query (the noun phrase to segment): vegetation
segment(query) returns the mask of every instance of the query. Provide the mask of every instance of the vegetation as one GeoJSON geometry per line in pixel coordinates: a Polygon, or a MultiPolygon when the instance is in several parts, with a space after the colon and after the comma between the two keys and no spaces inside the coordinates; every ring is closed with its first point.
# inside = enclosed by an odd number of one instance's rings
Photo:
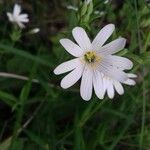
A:
{"type": "Polygon", "coordinates": [[[79,0],[37,0],[15,1],[21,5],[23,12],[29,14],[30,21],[26,24],[26,28],[22,30],[16,29],[14,25],[8,20],[6,13],[13,11],[14,1],[7,0],[1,0],[0,3],[0,150],[150,150],[150,123],[149,119],[150,111],[150,74],[149,70],[150,66],[150,5],[149,1],[139,0],[114,0],[110,1],[98,0],[93,0],[93,3],[86,5],[79,0]],[[127,43],[126,47],[119,55],[125,56],[131,59],[134,63],[134,67],[131,72],[137,74],[136,85],[133,87],[125,86],[125,94],[121,96],[115,94],[115,98],[111,100],[106,97],[100,101],[94,94],[92,99],[88,102],[81,99],[79,91],[79,84],[69,89],[65,90],[60,87],[60,81],[64,75],[60,76],[55,76],[53,72],[54,68],[59,64],[70,59],[71,55],[67,54],[58,41],[62,38],[72,38],[71,31],[75,26],[83,26],[89,34],[92,39],[102,27],[109,23],[113,23],[116,27],[116,31],[110,39],[111,40],[119,36],[123,36],[127,39],[127,43]],[[30,31],[34,28],[40,28],[40,32],[32,35],[30,31]],[[69,8],[70,5],[75,7],[75,10],[69,8]]]}

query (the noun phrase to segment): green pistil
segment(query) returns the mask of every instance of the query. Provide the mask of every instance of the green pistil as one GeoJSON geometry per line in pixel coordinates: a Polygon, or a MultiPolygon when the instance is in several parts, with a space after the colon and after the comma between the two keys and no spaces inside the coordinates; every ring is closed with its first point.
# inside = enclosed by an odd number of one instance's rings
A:
{"type": "Polygon", "coordinates": [[[84,56],[85,61],[89,63],[94,63],[96,60],[96,56],[95,52],[91,51],[89,52],[87,52],[84,56]]]}

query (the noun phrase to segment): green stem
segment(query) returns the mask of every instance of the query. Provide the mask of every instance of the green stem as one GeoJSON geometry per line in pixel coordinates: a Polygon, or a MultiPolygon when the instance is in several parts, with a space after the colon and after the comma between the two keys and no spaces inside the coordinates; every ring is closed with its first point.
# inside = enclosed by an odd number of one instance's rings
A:
{"type": "Polygon", "coordinates": [[[16,120],[13,132],[13,135],[11,143],[9,148],[10,150],[14,150],[15,148],[15,144],[18,134],[18,132],[17,132],[21,126],[21,124],[24,112],[25,102],[27,101],[31,88],[32,84],[32,80],[35,72],[36,72],[37,65],[35,64],[34,64],[31,70],[30,77],[28,83],[23,87],[20,95],[19,108],[17,108],[16,116],[16,120]]]}

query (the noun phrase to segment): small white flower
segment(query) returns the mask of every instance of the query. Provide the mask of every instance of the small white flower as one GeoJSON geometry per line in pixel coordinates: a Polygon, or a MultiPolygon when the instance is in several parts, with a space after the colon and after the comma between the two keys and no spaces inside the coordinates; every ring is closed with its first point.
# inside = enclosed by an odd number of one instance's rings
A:
{"type": "Polygon", "coordinates": [[[61,87],[65,89],[70,87],[73,85],[82,77],[81,82],[80,91],[81,97],[85,100],[90,100],[92,95],[93,87],[96,94],[99,99],[103,99],[104,98],[105,88],[106,84],[104,78],[108,77],[114,81],[121,83],[123,83],[128,82],[129,78],[127,73],[124,72],[124,70],[128,70],[132,68],[133,64],[129,59],[122,57],[114,55],[112,55],[118,52],[124,48],[126,41],[127,40],[123,38],[119,38],[105,45],[104,44],[114,31],[115,27],[113,24],[109,24],[102,28],[93,41],[94,42],[91,42],[88,36],[83,28],[79,27],[75,27],[72,32],[74,38],[78,44],[78,45],[68,39],[61,39],[60,42],[62,45],[66,50],[68,52],[76,58],[61,64],[54,70],[54,73],[58,75],[59,74],[65,73],[71,71],[71,72],[62,79],[61,83],[61,87]]]}
{"type": "Polygon", "coordinates": [[[21,6],[17,4],[15,4],[13,11],[13,13],[7,12],[7,16],[8,16],[10,22],[17,24],[20,28],[24,28],[26,26],[22,23],[26,23],[29,22],[28,15],[29,14],[21,14],[21,6]]]}

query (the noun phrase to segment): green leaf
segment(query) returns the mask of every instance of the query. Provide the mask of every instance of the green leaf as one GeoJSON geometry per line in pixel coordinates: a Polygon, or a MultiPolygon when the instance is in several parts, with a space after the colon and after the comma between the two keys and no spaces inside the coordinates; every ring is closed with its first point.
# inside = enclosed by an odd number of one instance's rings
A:
{"type": "Polygon", "coordinates": [[[42,140],[42,138],[33,132],[28,130],[25,130],[25,133],[30,139],[31,140],[33,141],[42,148],[46,148],[47,150],[46,146],[47,147],[46,145],[48,144],[44,143],[46,142],[42,140]]]}
{"type": "Polygon", "coordinates": [[[90,16],[92,14],[93,10],[93,3],[91,1],[88,6],[89,6],[87,11],[87,15],[90,16]]]}
{"type": "Polygon", "coordinates": [[[3,49],[6,53],[10,53],[21,56],[22,57],[26,58],[38,63],[46,66],[51,67],[51,63],[47,61],[42,59],[38,56],[35,56],[29,53],[19,49],[14,48],[11,46],[7,46],[3,44],[0,44],[0,49],[3,49]]]}
{"type": "Polygon", "coordinates": [[[11,94],[8,93],[3,91],[0,91],[0,99],[7,104],[12,107],[17,103],[17,98],[11,94]]]}
{"type": "Polygon", "coordinates": [[[85,3],[84,3],[81,9],[81,14],[80,12],[81,16],[81,17],[85,15],[87,11],[88,5],[85,3]]]}

